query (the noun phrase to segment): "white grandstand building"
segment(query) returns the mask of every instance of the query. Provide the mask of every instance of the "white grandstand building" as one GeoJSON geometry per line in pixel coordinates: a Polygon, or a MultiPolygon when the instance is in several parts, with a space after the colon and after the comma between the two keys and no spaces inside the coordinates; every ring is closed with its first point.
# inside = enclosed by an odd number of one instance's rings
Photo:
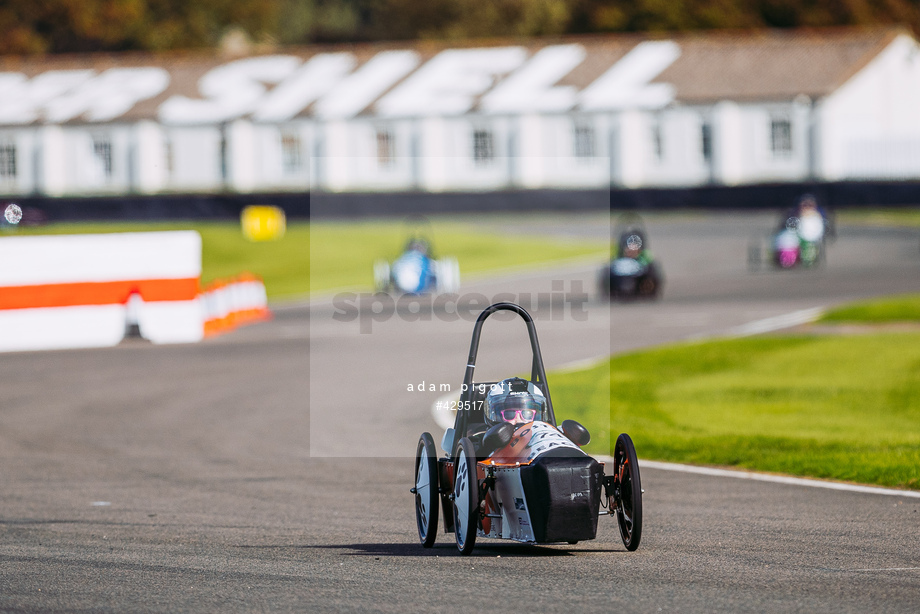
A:
{"type": "Polygon", "coordinates": [[[0,58],[0,194],[64,196],[220,192],[466,191],[521,188],[680,187],[810,181],[920,179],[920,45],[906,30],[890,29],[692,35],[653,39],[619,34],[523,43],[297,48],[228,59],[213,53],[123,54],[0,58]]]}

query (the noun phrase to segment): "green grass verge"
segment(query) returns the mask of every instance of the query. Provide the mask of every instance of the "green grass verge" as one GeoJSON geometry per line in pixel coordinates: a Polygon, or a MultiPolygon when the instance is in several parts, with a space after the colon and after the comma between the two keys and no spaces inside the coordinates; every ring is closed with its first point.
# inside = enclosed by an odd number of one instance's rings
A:
{"type": "Polygon", "coordinates": [[[887,226],[920,227],[920,207],[912,208],[882,209],[860,209],[840,211],[837,215],[837,223],[874,226],[887,226]]]}
{"type": "MultiPolygon", "coordinates": [[[[379,222],[339,223],[315,222],[311,234],[311,292],[319,292],[342,288],[373,289],[373,261],[380,259],[392,261],[399,256],[408,237],[406,227],[402,222],[379,222]]],[[[543,237],[506,236],[482,231],[472,224],[449,221],[434,221],[426,233],[432,242],[436,257],[449,256],[458,259],[462,279],[469,275],[497,269],[518,267],[579,257],[596,256],[601,263],[610,249],[605,242],[567,241],[543,237]]]]}
{"type": "MultiPolygon", "coordinates": [[[[116,223],[83,223],[51,224],[40,227],[3,228],[0,237],[52,234],[100,233],[193,229],[202,235],[202,283],[248,271],[263,277],[270,299],[304,296],[310,293],[347,288],[359,290],[373,290],[373,262],[379,258],[391,260],[398,256],[407,237],[405,224],[401,222],[376,221],[355,223],[343,222],[288,222],[286,235],[278,241],[252,242],[243,237],[237,222],[116,223]]],[[[583,256],[596,256],[602,261],[608,249],[604,242],[565,241],[538,237],[506,237],[493,233],[483,233],[473,225],[447,221],[431,223],[429,235],[438,255],[453,256],[459,261],[462,276],[508,267],[523,266],[583,256]]]]}
{"type": "Polygon", "coordinates": [[[858,336],[796,337],[761,337],[677,345],[615,357],[593,369],[549,376],[557,419],[573,418],[583,422],[592,433],[591,452],[609,454],[617,433],[630,433],[641,458],[693,464],[742,467],[747,469],[906,488],[920,489],[920,333],[858,336]],[[603,402],[609,367],[610,405],[603,402]]]}
{"type": "Polygon", "coordinates": [[[829,323],[855,322],[862,323],[920,322],[920,294],[906,294],[852,303],[826,312],[818,322],[829,323]]]}

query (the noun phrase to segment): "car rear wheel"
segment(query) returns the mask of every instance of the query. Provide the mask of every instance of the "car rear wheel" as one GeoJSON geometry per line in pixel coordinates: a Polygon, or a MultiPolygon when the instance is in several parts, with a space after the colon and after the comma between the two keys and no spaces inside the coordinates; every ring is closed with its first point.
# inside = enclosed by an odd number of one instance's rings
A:
{"type": "Polygon", "coordinates": [[[470,554],[473,548],[477,534],[479,505],[479,490],[476,469],[477,462],[473,442],[468,438],[463,438],[460,442],[456,461],[453,497],[454,524],[457,547],[464,556],[470,554]]]}
{"type": "Polygon", "coordinates": [[[637,457],[633,443],[629,435],[624,433],[619,436],[616,442],[614,453],[615,506],[620,533],[624,544],[628,551],[633,551],[637,549],[641,538],[642,522],[642,492],[637,457]]]}
{"type": "Polygon", "coordinates": [[[747,263],[749,272],[755,272],[761,269],[763,257],[762,254],[762,248],[760,242],[752,240],[748,245],[748,252],[747,263]]]}
{"type": "Polygon", "coordinates": [[[413,490],[415,496],[417,524],[420,541],[425,548],[430,548],[436,540],[439,508],[439,488],[437,455],[435,446],[432,436],[426,432],[421,435],[418,443],[415,468],[416,481],[413,490]]]}
{"type": "Polygon", "coordinates": [[[374,263],[374,276],[375,290],[378,292],[384,292],[388,291],[390,284],[390,275],[391,277],[390,265],[385,261],[379,260],[374,263]]]}
{"type": "Polygon", "coordinates": [[[443,258],[438,261],[437,274],[437,287],[436,289],[438,293],[454,293],[458,292],[460,285],[460,271],[458,261],[454,258],[443,258]]]}

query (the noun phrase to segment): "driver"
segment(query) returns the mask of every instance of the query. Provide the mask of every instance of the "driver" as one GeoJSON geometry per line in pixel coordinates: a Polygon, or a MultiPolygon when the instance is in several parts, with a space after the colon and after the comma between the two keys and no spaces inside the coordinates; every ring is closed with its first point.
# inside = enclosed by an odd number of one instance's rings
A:
{"type": "Polygon", "coordinates": [[[418,252],[424,256],[430,256],[431,248],[430,243],[425,239],[421,237],[411,237],[408,241],[404,250],[406,252],[414,251],[418,252]]]}
{"type": "Polygon", "coordinates": [[[799,204],[798,217],[799,221],[797,230],[802,239],[809,242],[819,242],[823,237],[825,230],[825,226],[824,217],[820,211],[815,198],[812,195],[808,194],[801,198],[799,204]]]}
{"type": "Polygon", "coordinates": [[[637,258],[642,248],[643,243],[641,237],[637,234],[631,234],[625,238],[624,242],[625,246],[623,253],[624,256],[632,258],[637,258]]]}
{"type": "Polygon", "coordinates": [[[629,229],[621,235],[617,251],[616,257],[621,257],[630,258],[638,261],[643,264],[649,264],[652,259],[651,254],[648,249],[642,232],[637,229],[629,229]]]}
{"type": "Polygon", "coordinates": [[[506,422],[516,425],[527,423],[542,419],[546,404],[546,400],[541,390],[531,382],[520,378],[516,377],[504,380],[492,386],[486,398],[486,421],[490,425],[506,422]]]}

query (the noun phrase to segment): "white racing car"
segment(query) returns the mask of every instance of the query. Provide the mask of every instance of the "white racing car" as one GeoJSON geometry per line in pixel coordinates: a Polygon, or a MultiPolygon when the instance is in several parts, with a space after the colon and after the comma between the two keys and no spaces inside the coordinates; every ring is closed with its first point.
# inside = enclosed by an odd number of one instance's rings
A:
{"type": "Polygon", "coordinates": [[[475,323],[471,347],[454,427],[447,430],[441,444],[446,454],[439,459],[432,436],[423,432],[417,446],[414,493],[418,533],[423,547],[431,547],[436,541],[439,511],[442,507],[445,532],[453,532],[461,554],[471,553],[477,537],[508,539],[529,544],[570,543],[596,538],[598,516],[615,514],[624,546],[631,552],[639,546],[642,526],[642,493],[636,452],[629,436],[621,433],[616,442],[612,467],[607,467],[581,450],[591,437],[585,427],[572,420],[565,420],[557,427],[533,320],[528,312],[514,303],[495,303],[482,312],[475,323]],[[504,310],[515,312],[526,321],[533,357],[531,379],[510,378],[501,382],[475,383],[473,379],[481,328],[488,315],[504,310]]]}

